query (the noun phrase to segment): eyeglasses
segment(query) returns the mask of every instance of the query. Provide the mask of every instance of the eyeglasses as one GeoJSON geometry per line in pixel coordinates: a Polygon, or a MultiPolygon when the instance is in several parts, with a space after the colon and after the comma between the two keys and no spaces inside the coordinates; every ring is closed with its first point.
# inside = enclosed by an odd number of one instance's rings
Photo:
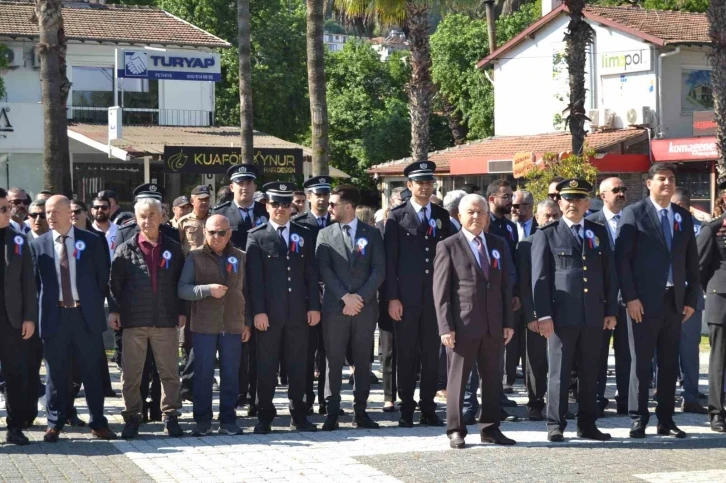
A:
{"type": "Polygon", "coordinates": [[[331,208],[335,208],[337,206],[346,204],[344,202],[332,203],[334,202],[329,202],[329,207],[331,208]]]}
{"type": "Polygon", "coordinates": [[[35,220],[36,218],[40,217],[40,219],[46,219],[46,214],[44,213],[29,213],[28,216],[29,217],[35,220]]]}
{"type": "Polygon", "coordinates": [[[554,201],[559,201],[561,198],[560,194],[558,193],[548,193],[547,197],[554,201]]]}
{"type": "Polygon", "coordinates": [[[228,231],[229,230],[207,230],[206,232],[209,236],[214,237],[214,236],[225,237],[228,231]]]}
{"type": "Polygon", "coordinates": [[[107,205],[95,205],[97,206],[92,206],[92,209],[97,210],[105,211],[109,210],[110,207],[107,205]]]}
{"type": "Polygon", "coordinates": [[[286,202],[271,202],[269,203],[272,208],[290,208],[291,204],[292,203],[286,202]]]}
{"type": "Polygon", "coordinates": [[[494,195],[495,197],[500,198],[506,200],[513,199],[513,194],[504,194],[502,195],[494,195]]]}
{"type": "Polygon", "coordinates": [[[624,187],[615,187],[608,191],[612,192],[614,194],[622,193],[625,194],[627,190],[627,187],[623,186],[624,187]]]}
{"type": "Polygon", "coordinates": [[[517,204],[512,204],[512,208],[515,209],[520,209],[520,207],[525,207],[530,205],[530,203],[519,203],[517,204]]]}
{"type": "Polygon", "coordinates": [[[72,214],[77,215],[79,215],[85,212],[83,209],[77,208],[79,209],[72,210],[72,214]]]}
{"type": "Polygon", "coordinates": [[[14,205],[26,205],[26,206],[30,204],[28,200],[26,199],[17,199],[13,200],[9,200],[9,204],[10,203],[14,205]]]}

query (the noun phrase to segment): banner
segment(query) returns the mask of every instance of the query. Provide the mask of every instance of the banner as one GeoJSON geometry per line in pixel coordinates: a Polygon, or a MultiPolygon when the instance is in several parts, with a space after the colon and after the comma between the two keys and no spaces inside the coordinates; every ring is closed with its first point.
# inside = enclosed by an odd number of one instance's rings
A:
{"type": "Polygon", "coordinates": [[[702,138],[688,138],[655,140],[651,141],[651,151],[653,158],[656,162],[689,161],[697,161],[716,160],[718,157],[718,150],[715,137],[704,137],[702,138]]]}
{"type": "Polygon", "coordinates": [[[534,153],[530,152],[519,152],[514,154],[512,163],[513,169],[513,178],[519,178],[524,177],[535,165],[535,157],[534,153]]]}
{"type": "MultiPolygon", "coordinates": [[[[187,146],[164,146],[164,171],[174,173],[196,173],[201,174],[218,173],[225,174],[230,167],[241,163],[241,148],[228,147],[187,146]]],[[[278,176],[303,175],[303,153],[302,149],[253,148],[253,162],[259,169],[261,175],[268,174],[278,176]]]]}
{"type": "Polygon", "coordinates": [[[116,78],[203,81],[211,81],[216,82],[221,81],[221,58],[219,54],[193,51],[161,51],[138,49],[116,49],[116,78]]]}

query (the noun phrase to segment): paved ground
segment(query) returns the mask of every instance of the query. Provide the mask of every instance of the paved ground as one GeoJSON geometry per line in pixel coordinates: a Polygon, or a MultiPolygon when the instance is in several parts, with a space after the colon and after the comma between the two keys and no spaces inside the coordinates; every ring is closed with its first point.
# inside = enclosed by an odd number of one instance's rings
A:
{"type": "MultiPolygon", "coordinates": [[[[255,422],[240,411],[240,422],[248,434],[237,436],[188,437],[177,439],[164,437],[160,422],[142,426],[142,437],[133,441],[107,442],[92,440],[87,429],[63,433],[61,443],[53,445],[42,443],[43,421],[27,434],[35,442],[24,448],[0,444],[0,477],[3,481],[140,482],[196,481],[201,482],[388,481],[420,482],[425,481],[482,481],[537,482],[541,481],[726,482],[726,437],[710,432],[706,417],[679,413],[675,421],[692,436],[684,441],[655,436],[655,426],[649,427],[647,440],[636,441],[628,439],[629,420],[609,408],[607,417],[599,421],[600,426],[613,434],[613,441],[595,444],[577,440],[575,432],[566,431],[567,443],[556,445],[547,442],[543,423],[525,421],[503,424],[503,432],[518,441],[517,447],[503,448],[480,444],[475,426],[470,427],[466,450],[450,451],[442,428],[396,428],[397,414],[381,413],[382,387],[377,385],[372,392],[371,415],[384,426],[378,431],[352,429],[350,416],[341,417],[341,430],[331,433],[297,433],[288,431],[289,417],[278,417],[273,434],[262,436],[250,434],[255,422]]],[[[107,412],[113,429],[120,432],[123,423],[120,414],[122,400],[107,398],[107,412]]],[[[344,407],[350,415],[352,404],[351,386],[344,384],[344,407]]],[[[183,428],[191,431],[191,409],[190,405],[184,407],[183,428]]],[[[277,401],[279,414],[287,414],[284,392],[279,391],[277,401]]],[[[113,387],[120,393],[119,371],[112,366],[113,387]]],[[[78,399],[77,404],[83,417],[88,418],[83,399],[78,399]]],[[[702,367],[701,391],[706,391],[706,374],[702,367]]],[[[522,405],[527,401],[522,392],[513,397],[522,405]]],[[[521,417],[526,415],[521,405],[513,411],[521,417]]],[[[320,425],[324,416],[315,415],[312,419],[320,425]]],[[[612,379],[607,390],[611,396],[615,387],[612,379]]]]}

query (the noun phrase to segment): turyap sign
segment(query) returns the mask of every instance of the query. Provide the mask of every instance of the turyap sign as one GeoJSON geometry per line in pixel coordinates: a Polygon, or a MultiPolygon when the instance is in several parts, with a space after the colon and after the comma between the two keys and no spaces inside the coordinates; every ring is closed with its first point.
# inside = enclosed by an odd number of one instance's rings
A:
{"type": "Polygon", "coordinates": [[[138,49],[116,49],[116,74],[118,78],[156,79],[161,80],[221,81],[221,76],[220,54],[210,53],[188,51],[162,51],[138,49]]]}
{"type": "Polygon", "coordinates": [[[637,50],[632,50],[624,52],[619,52],[603,53],[599,54],[599,62],[598,67],[599,71],[599,75],[622,74],[636,72],[651,71],[651,51],[649,47],[637,50]]]}
{"type": "MultiPolygon", "coordinates": [[[[241,153],[240,148],[224,147],[190,146],[164,146],[164,168],[166,172],[183,173],[226,173],[230,167],[241,163],[241,153]]],[[[303,149],[287,149],[253,148],[253,162],[260,170],[261,174],[269,174],[278,176],[287,175],[303,175],[303,149]]]]}

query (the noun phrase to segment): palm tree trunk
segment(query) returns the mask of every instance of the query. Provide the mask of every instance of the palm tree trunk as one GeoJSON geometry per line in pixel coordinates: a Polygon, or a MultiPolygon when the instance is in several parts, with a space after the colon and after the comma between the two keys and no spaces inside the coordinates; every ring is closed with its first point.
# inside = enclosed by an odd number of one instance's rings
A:
{"type": "Polygon", "coordinates": [[[433,88],[431,77],[431,62],[429,38],[428,6],[417,2],[410,1],[406,3],[408,39],[411,58],[411,77],[407,87],[409,98],[409,108],[411,120],[411,143],[412,159],[416,162],[427,161],[430,146],[429,121],[433,88]]]}
{"type": "Polygon", "coordinates": [[[443,95],[439,93],[444,115],[446,116],[448,125],[454,139],[454,143],[457,145],[463,145],[466,141],[466,137],[468,133],[468,129],[463,119],[461,114],[443,95]]]}
{"type": "Polygon", "coordinates": [[[585,0],[566,0],[566,4],[569,10],[570,20],[565,34],[566,46],[565,56],[568,68],[570,94],[566,122],[572,135],[572,152],[576,155],[582,155],[586,136],[585,127],[586,116],[585,105],[586,94],[585,81],[588,48],[592,43],[594,36],[594,29],[584,20],[583,11],[585,4],[585,0]]]}
{"type": "Polygon", "coordinates": [[[251,54],[250,41],[250,4],[249,0],[237,0],[238,16],[239,84],[240,106],[241,148],[241,159],[244,164],[251,164],[253,161],[253,113],[251,75],[251,65],[250,58],[251,54]]]}
{"type": "Polygon", "coordinates": [[[726,5],[723,1],[711,0],[708,16],[710,24],[709,35],[712,41],[712,48],[709,56],[712,67],[711,80],[713,91],[717,143],[719,154],[716,166],[718,182],[726,180],[726,5]]]}
{"type": "Polygon", "coordinates": [[[324,66],[324,46],[323,41],[325,0],[306,0],[307,10],[307,55],[308,81],[312,128],[312,176],[329,175],[329,155],[328,120],[325,73],[324,66]]]}
{"type": "Polygon", "coordinates": [[[44,189],[67,195],[71,195],[69,152],[67,129],[67,112],[66,105],[70,84],[66,76],[65,52],[66,52],[65,38],[61,8],[62,0],[36,0],[33,20],[38,22],[39,32],[38,52],[41,61],[40,72],[41,89],[44,117],[44,138],[43,177],[44,189]]]}

